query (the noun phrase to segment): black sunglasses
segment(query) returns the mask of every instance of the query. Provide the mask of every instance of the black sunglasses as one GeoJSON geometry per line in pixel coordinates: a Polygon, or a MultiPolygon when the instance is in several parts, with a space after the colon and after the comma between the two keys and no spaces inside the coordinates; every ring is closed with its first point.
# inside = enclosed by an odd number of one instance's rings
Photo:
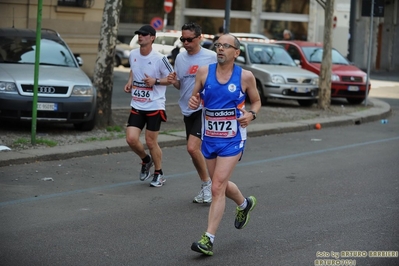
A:
{"type": "Polygon", "coordinates": [[[147,36],[151,33],[138,33],[138,35],[147,36]]]}
{"type": "Polygon", "coordinates": [[[183,43],[186,41],[190,43],[196,38],[200,37],[198,36],[196,36],[192,38],[186,38],[180,37],[180,41],[183,43]]]}

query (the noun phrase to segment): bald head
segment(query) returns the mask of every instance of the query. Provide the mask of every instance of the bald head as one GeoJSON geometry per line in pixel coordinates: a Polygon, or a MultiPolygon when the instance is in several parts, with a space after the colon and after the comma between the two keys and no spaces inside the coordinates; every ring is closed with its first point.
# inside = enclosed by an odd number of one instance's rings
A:
{"type": "Polygon", "coordinates": [[[219,43],[227,43],[233,45],[233,46],[238,48],[240,47],[240,43],[238,39],[233,35],[228,33],[221,35],[218,40],[219,43]]]}

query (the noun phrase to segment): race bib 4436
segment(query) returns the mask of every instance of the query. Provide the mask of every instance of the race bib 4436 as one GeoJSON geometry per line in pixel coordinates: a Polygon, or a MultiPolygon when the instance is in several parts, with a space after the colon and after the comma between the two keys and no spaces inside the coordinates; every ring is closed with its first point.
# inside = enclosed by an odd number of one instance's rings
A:
{"type": "Polygon", "coordinates": [[[151,98],[153,89],[152,88],[142,87],[138,87],[134,86],[133,88],[132,95],[134,101],[142,102],[146,102],[150,100],[151,98]]]}

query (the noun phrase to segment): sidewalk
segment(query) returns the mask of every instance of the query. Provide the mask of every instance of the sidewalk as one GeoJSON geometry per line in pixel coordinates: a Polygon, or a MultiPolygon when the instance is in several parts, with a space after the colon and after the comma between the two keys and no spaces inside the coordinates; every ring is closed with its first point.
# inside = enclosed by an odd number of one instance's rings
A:
{"type": "MultiPolygon", "coordinates": [[[[323,128],[359,124],[378,120],[388,117],[391,112],[391,107],[386,103],[377,99],[369,98],[368,101],[372,103],[372,107],[366,110],[345,115],[327,118],[321,118],[302,120],[296,122],[274,123],[253,123],[248,128],[248,136],[250,137],[284,133],[313,130],[316,123],[320,123],[323,128]]],[[[131,151],[126,143],[125,139],[118,139],[116,140],[102,141],[64,146],[42,149],[38,149],[18,151],[10,151],[0,152],[0,167],[16,164],[32,163],[38,161],[60,160],[86,156],[124,152],[131,151]]],[[[185,132],[183,131],[166,134],[159,134],[159,145],[162,147],[168,147],[186,144],[185,132]]],[[[141,141],[144,141],[144,137],[141,137],[141,141]]]]}

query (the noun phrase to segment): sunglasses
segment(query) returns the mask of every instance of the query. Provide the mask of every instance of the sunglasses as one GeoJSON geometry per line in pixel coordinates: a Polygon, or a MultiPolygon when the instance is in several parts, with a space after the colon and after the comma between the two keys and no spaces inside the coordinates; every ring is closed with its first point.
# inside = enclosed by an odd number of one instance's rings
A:
{"type": "Polygon", "coordinates": [[[192,38],[186,38],[180,37],[180,41],[183,43],[186,41],[190,43],[196,38],[200,37],[198,36],[196,36],[192,38]]]}
{"type": "Polygon", "coordinates": [[[144,36],[144,37],[149,35],[151,33],[138,33],[138,35],[140,35],[144,36]]]}

